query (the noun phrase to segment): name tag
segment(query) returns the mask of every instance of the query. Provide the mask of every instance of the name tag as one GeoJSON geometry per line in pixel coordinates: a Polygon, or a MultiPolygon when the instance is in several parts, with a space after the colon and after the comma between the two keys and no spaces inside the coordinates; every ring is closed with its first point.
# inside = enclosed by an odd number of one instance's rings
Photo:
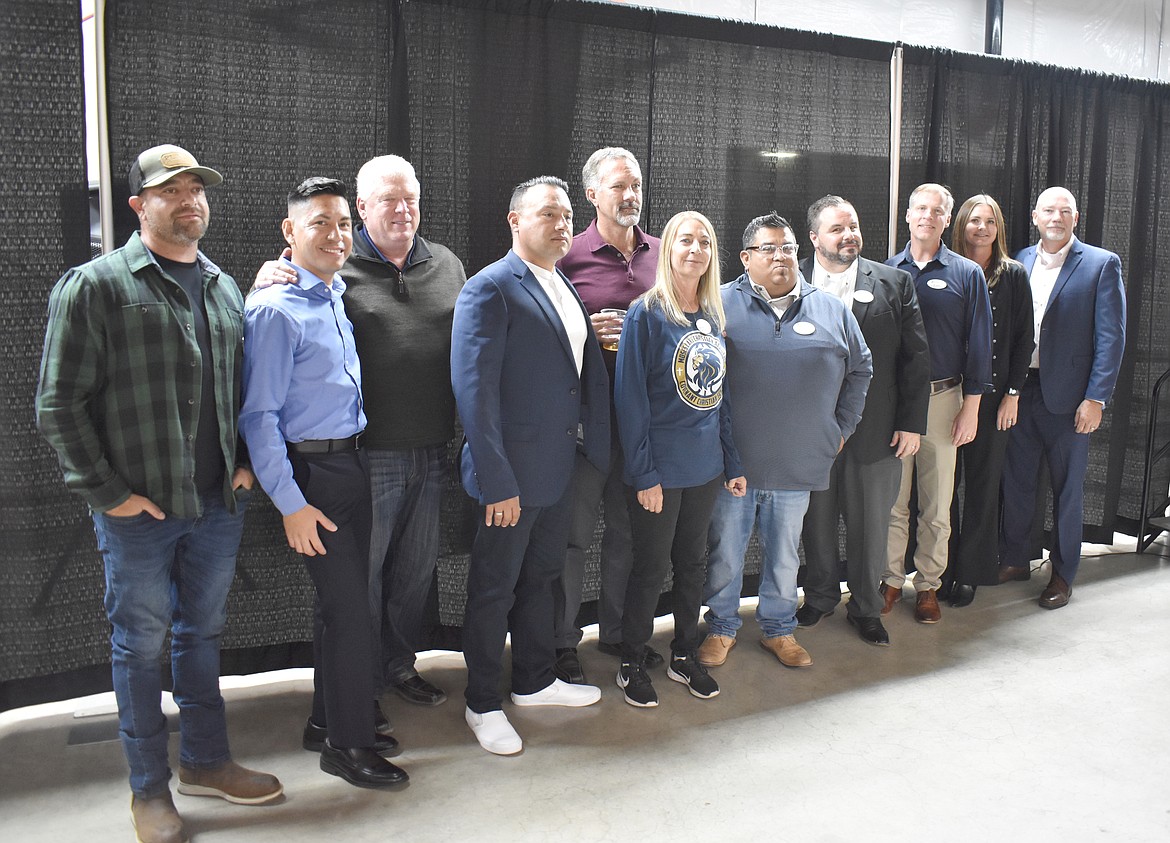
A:
{"type": "Polygon", "coordinates": [[[867,290],[856,290],[854,294],[854,301],[864,303],[869,303],[875,300],[873,293],[867,290]]]}
{"type": "Polygon", "coordinates": [[[929,287],[936,290],[942,290],[947,288],[947,281],[936,278],[928,280],[927,285],[929,287]]]}
{"type": "Polygon", "coordinates": [[[811,335],[816,331],[815,326],[808,322],[803,321],[793,324],[793,330],[794,332],[801,335],[811,335]]]}

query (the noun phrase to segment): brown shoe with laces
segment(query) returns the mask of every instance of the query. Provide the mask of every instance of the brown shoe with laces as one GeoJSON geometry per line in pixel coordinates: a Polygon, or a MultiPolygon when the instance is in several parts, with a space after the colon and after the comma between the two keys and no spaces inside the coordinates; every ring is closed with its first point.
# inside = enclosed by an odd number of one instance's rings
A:
{"type": "Polygon", "coordinates": [[[937,593],[934,589],[917,592],[914,616],[919,623],[930,624],[938,623],[941,619],[941,612],[937,597],[937,593]]]}
{"type": "Polygon", "coordinates": [[[902,591],[900,587],[894,587],[882,582],[879,590],[884,599],[884,604],[880,614],[883,615],[888,615],[896,602],[899,602],[902,598],[902,591]]]}

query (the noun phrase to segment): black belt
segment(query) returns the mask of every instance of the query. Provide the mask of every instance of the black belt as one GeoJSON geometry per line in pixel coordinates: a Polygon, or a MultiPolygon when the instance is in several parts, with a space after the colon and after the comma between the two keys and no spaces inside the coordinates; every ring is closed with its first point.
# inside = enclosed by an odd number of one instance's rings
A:
{"type": "Polygon", "coordinates": [[[962,377],[953,377],[932,381],[930,393],[932,396],[959,385],[962,383],[962,377]]]}
{"type": "Polygon", "coordinates": [[[324,454],[338,452],[352,452],[360,449],[360,440],[362,433],[343,439],[315,440],[307,440],[299,442],[286,442],[288,449],[299,454],[324,454]]]}

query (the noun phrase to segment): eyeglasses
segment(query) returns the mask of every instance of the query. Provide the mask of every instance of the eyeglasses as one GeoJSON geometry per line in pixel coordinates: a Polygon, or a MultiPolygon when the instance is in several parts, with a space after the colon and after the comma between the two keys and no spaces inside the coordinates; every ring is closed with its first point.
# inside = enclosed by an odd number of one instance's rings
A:
{"type": "Polygon", "coordinates": [[[758,251],[762,256],[772,258],[778,250],[786,256],[793,257],[798,254],[799,244],[786,243],[781,245],[771,244],[756,245],[744,247],[748,251],[758,251]]]}

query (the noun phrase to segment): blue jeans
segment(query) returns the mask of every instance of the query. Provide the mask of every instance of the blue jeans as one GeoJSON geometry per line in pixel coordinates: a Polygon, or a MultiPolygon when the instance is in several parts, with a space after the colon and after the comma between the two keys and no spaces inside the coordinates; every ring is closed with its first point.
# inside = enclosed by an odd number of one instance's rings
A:
{"type": "Polygon", "coordinates": [[[709,557],[704,601],[709,609],[705,616],[709,633],[733,637],[742,623],[739,614],[745,554],[753,528],[757,524],[762,560],[756,618],[765,636],[770,638],[793,633],[796,629],[798,549],[803,523],[809,500],[809,491],[761,490],[749,488],[745,496],[737,499],[724,488],[718,494],[709,532],[709,557]]]}
{"type": "Polygon", "coordinates": [[[219,491],[203,497],[203,514],[195,519],[169,516],[161,522],[144,513],[130,518],[93,514],[99,550],[103,556],[106,579],[105,605],[112,628],[112,675],[119,713],[120,735],[129,764],[131,790],[142,799],[160,795],[168,789],[168,727],[161,709],[162,680],[160,659],[170,629],[173,697],[180,710],[180,763],[185,767],[214,768],[230,760],[223,699],[219,690],[220,637],[226,618],[227,597],[234,576],[236,555],[242,532],[244,504],[250,492],[237,494],[237,514],[229,514],[219,491]]]}
{"type": "Polygon", "coordinates": [[[439,547],[439,519],[446,458],[446,444],[399,450],[368,449],[373,518],[370,540],[369,597],[374,639],[376,692],[415,676],[415,651],[421,647],[422,625],[435,572],[439,547]]]}

